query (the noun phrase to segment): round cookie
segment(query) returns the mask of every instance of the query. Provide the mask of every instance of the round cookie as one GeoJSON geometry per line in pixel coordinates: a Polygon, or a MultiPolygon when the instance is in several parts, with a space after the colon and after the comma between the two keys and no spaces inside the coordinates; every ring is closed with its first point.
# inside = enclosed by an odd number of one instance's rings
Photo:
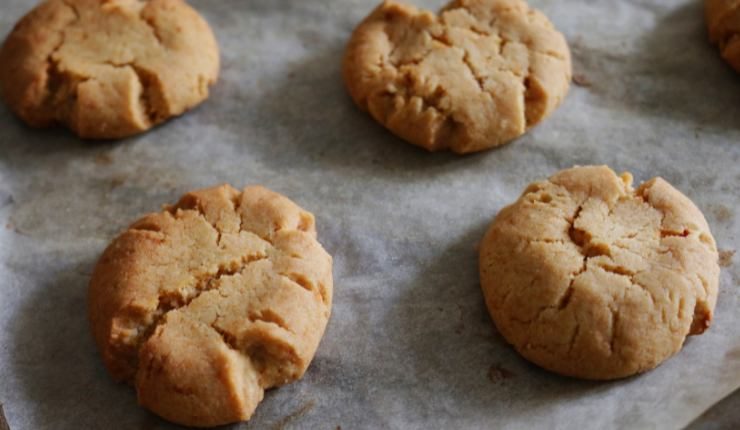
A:
{"type": "Polygon", "coordinates": [[[740,2],[736,0],[705,0],[705,13],[709,35],[711,42],[718,45],[722,56],[730,65],[740,72],[740,2]]]}
{"type": "Polygon", "coordinates": [[[108,246],[95,268],[89,291],[89,316],[95,339],[108,369],[114,378],[135,385],[140,404],[170,421],[191,426],[213,426],[249,419],[268,388],[284,385],[302,377],[314,355],[329,318],[332,299],[332,259],[317,241],[313,216],[283,196],[257,186],[238,191],[226,185],[185,194],[177,204],[138,220],[108,246]]]}
{"type": "Polygon", "coordinates": [[[35,8],[16,25],[0,50],[0,89],[6,102],[16,114],[31,126],[44,127],[60,124],[69,128],[81,137],[93,139],[110,139],[126,137],[145,131],[171,117],[179,115],[206,99],[210,85],[216,82],[219,70],[218,46],[209,25],[182,0],[47,0],[35,8]]]}
{"type": "Polygon", "coordinates": [[[500,333],[525,358],[546,369],[568,376],[601,380],[625,377],[652,369],[680,350],[687,336],[701,333],[710,325],[717,297],[719,277],[718,253],[707,223],[698,208],[686,197],[661,178],[654,178],[633,190],[631,174],[618,176],[606,166],[573,168],[559,172],[548,180],[531,184],[515,203],[501,210],[483,239],[480,249],[480,279],[487,306],[500,333]]]}
{"type": "Polygon", "coordinates": [[[563,100],[568,90],[571,77],[571,61],[567,42],[542,13],[529,7],[523,0],[453,0],[436,15],[392,0],[386,0],[356,28],[346,49],[343,65],[344,80],[351,96],[360,107],[395,134],[411,143],[433,151],[448,149],[458,153],[476,152],[510,142],[547,117],[563,100]]]}

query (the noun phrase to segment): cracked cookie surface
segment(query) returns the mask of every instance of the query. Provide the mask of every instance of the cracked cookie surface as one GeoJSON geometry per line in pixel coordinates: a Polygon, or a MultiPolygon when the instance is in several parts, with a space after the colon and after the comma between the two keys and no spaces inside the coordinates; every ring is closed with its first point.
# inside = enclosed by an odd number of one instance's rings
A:
{"type": "Polygon", "coordinates": [[[433,151],[448,149],[458,153],[475,152],[508,143],[548,116],[562,101],[568,90],[571,77],[571,61],[567,42],[542,13],[531,8],[523,0],[455,0],[443,8],[438,15],[390,0],[381,4],[355,30],[347,47],[343,65],[344,80],[351,96],[358,105],[395,134],[411,143],[433,151]]]}
{"type": "Polygon", "coordinates": [[[711,42],[719,46],[722,57],[736,70],[740,73],[740,1],[736,0],[705,0],[705,12],[707,25],[711,42]]]}
{"type": "Polygon", "coordinates": [[[218,47],[211,29],[198,13],[181,0],[47,0],[31,11],[15,26],[0,51],[0,86],[4,99],[17,115],[31,126],[40,127],[64,125],[83,138],[100,139],[120,138],[140,133],[197,105],[208,97],[209,86],[217,80],[219,69],[218,47]]]}
{"type": "Polygon", "coordinates": [[[283,196],[257,186],[238,191],[225,185],[188,193],[175,205],[138,220],[108,246],[97,265],[91,280],[89,294],[89,313],[92,329],[106,366],[115,379],[134,384],[141,404],[164,418],[184,425],[211,426],[249,419],[267,389],[295,381],[303,375],[314,355],[329,318],[332,298],[332,259],[317,241],[313,216],[283,196]]]}
{"type": "Polygon", "coordinates": [[[690,200],[661,178],[654,178],[633,190],[629,173],[618,176],[606,166],[569,168],[544,181],[531,184],[516,202],[500,211],[482,240],[479,257],[481,285],[489,311],[500,333],[522,356],[544,368],[565,375],[590,379],[616,379],[652,369],[679,351],[688,335],[699,334],[709,327],[717,298],[719,278],[718,252],[704,216],[690,200]]]}

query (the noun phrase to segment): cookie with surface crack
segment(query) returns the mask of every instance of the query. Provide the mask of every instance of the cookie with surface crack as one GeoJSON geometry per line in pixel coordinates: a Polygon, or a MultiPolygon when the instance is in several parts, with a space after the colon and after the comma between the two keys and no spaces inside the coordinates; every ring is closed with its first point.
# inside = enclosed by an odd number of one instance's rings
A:
{"type": "Polygon", "coordinates": [[[209,87],[216,82],[219,71],[219,51],[211,29],[198,13],[181,0],[47,0],[28,13],[15,27],[0,50],[0,87],[4,99],[14,112],[32,127],[47,127],[59,124],[68,127],[81,137],[93,139],[110,139],[126,137],[142,132],[197,105],[207,98],[209,87]]]}
{"type": "Polygon", "coordinates": [[[733,0],[705,0],[705,14],[709,35],[711,42],[719,46],[722,57],[733,67],[740,73],[740,2],[733,0]]]}
{"type": "Polygon", "coordinates": [[[268,388],[280,386],[301,378],[314,355],[329,318],[332,299],[332,259],[317,241],[313,216],[285,197],[258,186],[245,188],[242,193],[226,185],[188,193],[175,205],[145,216],[133,224],[109,245],[96,266],[89,288],[89,316],[94,336],[107,368],[114,378],[135,385],[140,403],[162,417],[184,425],[211,426],[249,419],[268,388]]]}
{"type": "Polygon", "coordinates": [[[571,77],[571,59],[566,41],[542,13],[529,7],[523,0],[453,0],[437,15],[391,0],[387,0],[372,12],[355,30],[347,47],[343,64],[344,80],[351,96],[359,106],[391,131],[411,143],[433,151],[448,149],[458,153],[476,152],[510,142],[544,119],[561,103],[568,90],[571,77]]]}
{"type": "Polygon", "coordinates": [[[618,176],[606,166],[568,168],[544,181],[531,184],[516,202],[500,211],[482,240],[479,259],[481,285],[489,311],[500,333],[527,359],[547,369],[565,375],[590,379],[612,379],[624,377],[652,369],[679,351],[688,335],[700,334],[709,327],[717,298],[719,277],[718,252],[704,216],[690,200],[661,178],[654,178],[633,189],[631,174],[618,176]]]}

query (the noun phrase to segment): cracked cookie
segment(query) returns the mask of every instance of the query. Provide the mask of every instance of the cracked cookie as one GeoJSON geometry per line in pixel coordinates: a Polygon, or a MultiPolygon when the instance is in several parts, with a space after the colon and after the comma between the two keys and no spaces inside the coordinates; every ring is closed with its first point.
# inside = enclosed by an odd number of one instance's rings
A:
{"type": "Polygon", "coordinates": [[[449,149],[457,153],[476,152],[510,142],[544,119],[561,103],[568,90],[571,77],[570,53],[565,39],[542,13],[531,8],[523,0],[455,0],[443,8],[438,15],[390,0],[385,0],[355,30],[347,47],[343,63],[343,75],[347,87],[356,104],[395,134],[411,143],[433,151],[449,149]]]}
{"type": "Polygon", "coordinates": [[[135,385],[140,403],[158,415],[180,424],[195,426],[212,426],[249,419],[268,388],[284,385],[302,377],[315,353],[329,318],[332,299],[332,259],[317,241],[314,217],[283,196],[258,186],[246,188],[241,192],[226,185],[188,193],[175,205],[138,220],[108,246],[95,268],[89,291],[89,316],[94,336],[107,368],[114,378],[135,385]]]}
{"type": "Polygon", "coordinates": [[[711,42],[719,46],[722,57],[733,67],[740,73],[740,2],[736,0],[705,0],[705,12],[707,25],[711,42]]]}
{"type": "Polygon", "coordinates": [[[217,80],[219,69],[218,47],[211,29],[198,13],[181,0],[47,0],[27,14],[15,27],[0,50],[0,87],[4,100],[20,118],[33,127],[67,126],[82,138],[99,139],[116,139],[140,133],[199,104],[208,97],[209,86],[217,80]]]}
{"type": "Polygon", "coordinates": [[[618,176],[606,166],[568,168],[544,181],[531,184],[516,202],[500,211],[481,242],[479,262],[481,285],[489,311],[500,333],[525,358],[542,367],[560,374],[589,379],[612,379],[624,377],[652,369],[679,351],[688,335],[700,334],[709,327],[717,298],[719,277],[718,252],[704,216],[690,200],[661,178],[654,178],[633,189],[631,174],[618,176]]]}

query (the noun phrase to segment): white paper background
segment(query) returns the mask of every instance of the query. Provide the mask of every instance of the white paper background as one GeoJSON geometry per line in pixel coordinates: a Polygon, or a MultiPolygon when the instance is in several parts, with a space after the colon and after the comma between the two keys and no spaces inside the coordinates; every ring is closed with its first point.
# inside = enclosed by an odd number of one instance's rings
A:
{"type": "MultiPolygon", "coordinates": [[[[638,181],[661,175],[693,199],[706,215],[721,250],[738,249],[740,167],[740,76],[727,67],[706,40],[701,2],[690,0],[532,0],[532,4],[546,12],[571,43],[575,73],[591,83],[591,87],[573,87],[562,108],[543,124],[513,144],[477,155],[428,154],[395,138],[352,105],[340,79],[340,57],[351,30],[377,3],[369,1],[193,0],[212,25],[222,48],[222,76],[208,101],[194,111],[147,134],[116,143],[85,143],[60,130],[36,131],[25,127],[0,106],[0,395],[11,429],[163,429],[175,427],[138,408],[133,389],[111,382],[92,343],[86,318],[86,288],[93,265],[106,244],[131,221],[192,189],[227,182],[239,187],[258,182],[290,197],[317,216],[320,239],[335,259],[335,300],[332,319],[313,364],[301,382],[269,392],[251,422],[233,428],[562,428],[677,428],[687,424],[740,385],[740,262],[723,269],[715,323],[705,335],[690,339],[679,355],[647,375],[611,383],[592,383],[558,377],[527,364],[494,332],[479,291],[475,246],[496,211],[516,198],[527,183],[576,164],[604,164],[633,173],[638,181]],[[491,365],[512,373],[507,378],[489,379],[491,365]]],[[[0,0],[0,34],[4,35],[33,4],[31,0],[0,0]]],[[[442,1],[415,2],[437,10],[442,1]]]]}

